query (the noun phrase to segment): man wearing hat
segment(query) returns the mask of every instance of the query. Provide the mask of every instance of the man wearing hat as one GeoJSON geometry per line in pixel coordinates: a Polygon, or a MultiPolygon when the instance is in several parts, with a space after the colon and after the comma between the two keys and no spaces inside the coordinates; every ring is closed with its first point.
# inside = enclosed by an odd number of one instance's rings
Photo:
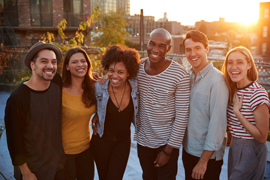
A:
{"type": "Polygon", "coordinates": [[[8,147],[14,169],[14,177],[17,179],[32,179],[45,180],[62,179],[62,169],[61,165],[62,157],[64,153],[62,145],[61,116],[62,103],[61,92],[61,78],[57,71],[57,64],[61,63],[62,54],[60,49],[54,45],[42,42],[38,42],[31,47],[24,60],[25,66],[29,68],[32,72],[31,78],[27,81],[21,83],[12,93],[6,103],[5,116],[5,123],[8,147]]]}

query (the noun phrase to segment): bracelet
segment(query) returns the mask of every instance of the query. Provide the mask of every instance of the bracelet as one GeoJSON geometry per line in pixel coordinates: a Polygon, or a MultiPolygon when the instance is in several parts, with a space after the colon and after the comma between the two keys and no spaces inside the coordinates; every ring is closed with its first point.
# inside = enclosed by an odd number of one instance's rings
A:
{"type": "Polygon", "coordinates": [[[168,154],[163,148],[162,152],[167,156],[171,156],[171,154],[168,154]]]}

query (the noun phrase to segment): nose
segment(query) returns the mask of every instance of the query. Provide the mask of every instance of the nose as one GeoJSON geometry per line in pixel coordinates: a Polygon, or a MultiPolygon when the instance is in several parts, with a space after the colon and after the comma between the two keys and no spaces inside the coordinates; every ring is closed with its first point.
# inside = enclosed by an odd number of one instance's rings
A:
{"type": "Polygon", "coordinates": [[[157,46],[154,46],[153,49],[154,52],[158,52],[159,51],[157,46]]]}
{"type": "Polygon", "coordinates": [[[115,71],[112,75],[112,77],[117,77],[117,73],[115,71]]]}
{"type": "Polygon", "coordinates": [[[51,62],[50,61],[47,65],[48,68],[53,68],[53,63],[51,62]]]}
{"type": "Polygon", "coordinates": [[[80,62],[79,60],[78,65],[81,66],[82,64],[81,60],[80,62]]]}
{"type": "Polygon", "coordinates": [[[196,52],[193,48],[191,51],[191,56],[195,56],[196,54],[196,52]]]}
{"type": "Polygon", "coordinates": [[[231,66],[232,69],[236,69],[237,67],[237,66],[234,62],[231,66]]]}

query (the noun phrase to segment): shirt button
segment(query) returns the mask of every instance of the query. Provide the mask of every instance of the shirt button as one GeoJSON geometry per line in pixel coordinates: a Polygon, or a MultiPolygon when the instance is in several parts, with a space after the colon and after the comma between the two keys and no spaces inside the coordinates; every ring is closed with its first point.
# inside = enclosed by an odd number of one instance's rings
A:
{"type": "Polygon", "coordinates": [[[135,97],[134,99],[136,100],[138,98],[135,97]]]}
{"type": "Polygon", "coordinates": [[[101,101],[101,99],[98,100],[101,101]]]}
{"type": "Polygon", "coordinates": [[[139,107],[136,106],[135,108],[137,109],[139,107]]]}

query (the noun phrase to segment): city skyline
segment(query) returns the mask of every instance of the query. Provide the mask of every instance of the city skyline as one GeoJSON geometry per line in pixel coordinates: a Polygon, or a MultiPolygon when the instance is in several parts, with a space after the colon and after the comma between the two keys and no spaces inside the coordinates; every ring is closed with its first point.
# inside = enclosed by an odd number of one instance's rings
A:
{"type": "Polygon", "coordinates": [[[148,15],[155,16],[155,21],[163,17],[164,12],[167,12],[167,16],[170,21],[176,21],[181,22],[182,25],[194,25],[196,21],[204,20],[207,21],[218,21],[220,17],[224,17],[226,22],[241,22],[247,24],[256,23],[259,17],[259,2],[269,2],[269,0],[254,0],[250,1],[242,0],[203,0],[205,1],[197,0],[185,1],[165,0],[167,1],[159,0],[154,1],[136,0],[130,0],[130,14],[132,15],[140,13],[140,9],[144,9],[144,15],[148,15]]]}

